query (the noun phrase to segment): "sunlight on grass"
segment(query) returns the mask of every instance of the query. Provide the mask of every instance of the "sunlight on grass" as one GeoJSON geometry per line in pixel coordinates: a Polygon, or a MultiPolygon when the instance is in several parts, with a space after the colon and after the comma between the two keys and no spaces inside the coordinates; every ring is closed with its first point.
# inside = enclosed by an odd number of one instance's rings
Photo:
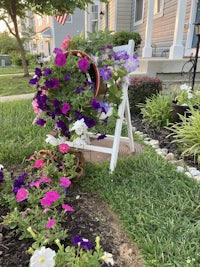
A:
{"type": "Polygon", "coordinates": [[[82,185],[84,189],[93,193],[97,194],[107,202],[118,215],[124,226],[126,232],[131,236],[133,241],[138,245],[142,252],[146,261],[146,266],[155,266],[159,267],[176,266],[200,266],[200,255],[198,250],[200,239],[200,186],[192,179],[187,177],[183,174],[176,172],[176,168],[162,159],[153,152],[148,151],[136,157],[130,157],[124,160],[120,160],[117,168],[113,175],[108,175],[105,166],[99,165],[99,167],[89,164],[82,185]],[[191,265],[186,264],[188,258],[193,260],[191,265]]]}
{"type": "Polygon", "coordinates": [[[0,96],[6,96],[23,94],[32,93],[34,92],[34,90],[33,86],[29,85],[29,83],[30,77],[24,77],[20,75],[15,75],[17,76],[0,76],[0,96]]]}

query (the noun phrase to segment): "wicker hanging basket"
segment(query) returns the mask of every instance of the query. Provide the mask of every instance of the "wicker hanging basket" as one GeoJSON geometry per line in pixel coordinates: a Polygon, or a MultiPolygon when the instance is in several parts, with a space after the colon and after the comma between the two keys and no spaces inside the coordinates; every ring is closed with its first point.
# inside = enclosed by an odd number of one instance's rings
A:
{"type": "Polygon", "coordinates": [[[94,97],[96,97],[97,96],[99,92],[100,82],[100,78],[99,71],[97,67],[97,66],[93,60],[89,55],[82,51],[78,50],[72,50],[65,52],[66,58],[68,55],[81,56],[83,59],[84,57],[90,62],[90,66],[88,70],[88,73],[90,77],[90,80],[95,84],[94,89],[94,97]]]}

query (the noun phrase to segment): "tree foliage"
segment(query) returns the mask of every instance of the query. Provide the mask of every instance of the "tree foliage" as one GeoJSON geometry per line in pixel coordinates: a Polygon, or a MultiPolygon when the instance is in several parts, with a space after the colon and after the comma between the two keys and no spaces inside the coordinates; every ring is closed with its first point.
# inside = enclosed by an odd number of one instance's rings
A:
{"type": "Polygon", "coordinates": [[[3,54],[9,54],[13,52],[19,52],[18,44],[17,43],[16,39],[8,35],[8,33],[4,32],[5,33],[0,33],[0,53],[3,54]]]}
{"type": "MultiPolygon", "coordinates": [[[[35,13],[39,14],[56,15],[61,15],[65,13],[69,13],[72,14],[76,8],[85,9],[87,4],[91,4],[94,2],[91,0],[35,0],[0,0],[0,20],[4,21],[9,31],[16,39],[18,43],[22,59],[22,63],[24,71],[25,76],[29,75],[27,66],[26,62],[25,53],[22,40],[20,36],[18,25],[18,17],[22,19],[26,17],[26,11],[30,10],[35,13]],[[10,20],[13,24],[13,28],[9,22],[10,20]]],[[[107,2],[107,0],[101,0],[101,2],[107,2]]]]}

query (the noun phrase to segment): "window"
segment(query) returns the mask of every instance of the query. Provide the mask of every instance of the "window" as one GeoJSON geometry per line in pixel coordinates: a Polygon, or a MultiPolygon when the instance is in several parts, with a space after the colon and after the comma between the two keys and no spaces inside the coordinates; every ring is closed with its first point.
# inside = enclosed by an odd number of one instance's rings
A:
{"type": "Polygon", "coordinates": [[[70,14],[68,14],[67,18],[66,23],[72,23],[72,15],[70,14]]]}
{"type": "Polygon", "coordinates": [[[96,32],[98,29],[97,30],[98,25],[99,11],[99,6],[97,5],[92,5],[91,8],[91,28],[92,32],[96,32]]]}
{"type": "Polygon", "coordinates": [[[38,15],[37,14],[37,18],[38,26],[42,26],[42,17],[38,15]]]}
{"type": "Polygon", "coordinates": [[[154,0],[154,19],[155,17],[159,17],[163,16],[164,4],[164,0],[154,0]]]}
{"type": "Polygon", "coordinates": [[[135,7],[135,24],[139,24],[143,22],[143,18],[144,4],[144,0],[136,0],[135,3],[136,4],[135,7]]]}

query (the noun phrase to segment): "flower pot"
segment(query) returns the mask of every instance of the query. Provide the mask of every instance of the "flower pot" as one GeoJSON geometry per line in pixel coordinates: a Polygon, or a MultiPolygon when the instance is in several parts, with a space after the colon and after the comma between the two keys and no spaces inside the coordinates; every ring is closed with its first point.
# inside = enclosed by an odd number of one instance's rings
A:
{"type": "Polygon", "coordinates": [[[82,51],[76,50],[71,50],[66,52],[65,51],[66,58],[69,55],[79,56],[83,58],[85,57],[90,63],[90,66],[88,70],[89,77],[92,82],[94,82],[95,86],[94,87],[94,97],[96,97],[98,95],[100,83],[100,78],[99,71],[97,67],[97,66],[94,61],[89,55],[82,51]]]}
{"type": "Polygon", "coordinates": [[[188,106],[178,105],[176,101],[172,101],[171,105],[172,111],[172,118],[173,122],[180,122],[181,120],[179,114],[188,117],[191,115],[189,109],[189,107],[188,106]]]}

